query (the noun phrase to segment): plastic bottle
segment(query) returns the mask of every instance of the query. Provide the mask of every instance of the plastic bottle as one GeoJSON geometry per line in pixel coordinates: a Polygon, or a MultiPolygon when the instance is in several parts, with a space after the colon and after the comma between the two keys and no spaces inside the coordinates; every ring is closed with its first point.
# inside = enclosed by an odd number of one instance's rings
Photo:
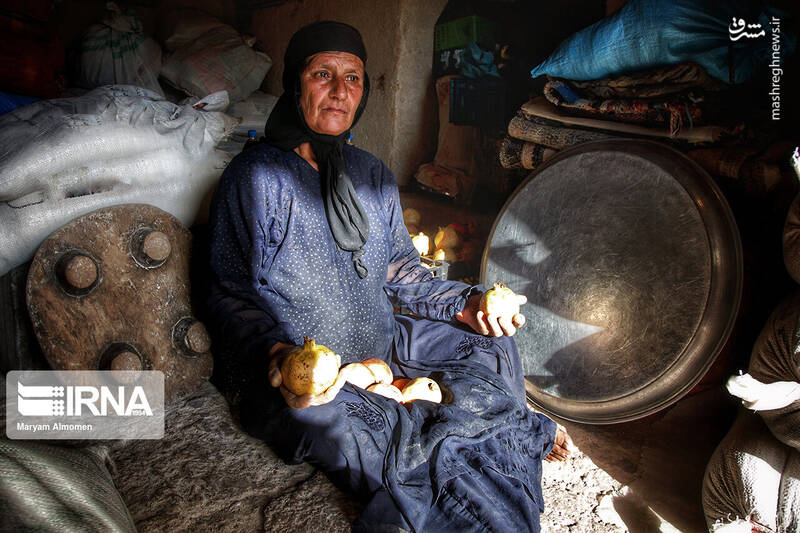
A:
{"type": "Polygon", "coordinates": [[[243,147],[242,152],[258,144],[257,135],[257,130],[252,130],[252,129],[248,131],[248,139],[245,143],[243,147]]]}

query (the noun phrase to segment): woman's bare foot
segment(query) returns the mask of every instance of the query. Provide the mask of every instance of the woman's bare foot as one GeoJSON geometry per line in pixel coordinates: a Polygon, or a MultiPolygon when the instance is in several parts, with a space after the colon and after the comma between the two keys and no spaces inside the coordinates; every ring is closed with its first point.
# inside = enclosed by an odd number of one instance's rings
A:
{"type": "Polygon", "coordinates": [[[560,462],[566,460],[574,447],[574,443],[564,427],[559,424],[557,427],[555,438],[555,443],[550,453],[545,458],[546,461],[551,462],[560,462]]]}

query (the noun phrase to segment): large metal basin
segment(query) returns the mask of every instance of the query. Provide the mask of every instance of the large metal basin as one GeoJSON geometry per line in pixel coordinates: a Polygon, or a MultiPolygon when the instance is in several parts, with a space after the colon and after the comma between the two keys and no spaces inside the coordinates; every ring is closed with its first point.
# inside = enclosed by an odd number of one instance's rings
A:
{"type": "Polygon", "coordinates": [[[531,174],[510,197],[494,223],[481,265],[481,282],[488,286],[499,280],[530,299],[522,310],[528,322],[515,336],[521,354],[529,398],[540,408],[568,420],[598,424],[627,421],[651,414],[678,400],[702,378],[728,337],[738,312],[742,285],[742,251],[736,224],[725,199],[711,178],[696,164],[677,151],[658,143],[647,141],[611,140],[586,143],[559,154],[531,174]]]}

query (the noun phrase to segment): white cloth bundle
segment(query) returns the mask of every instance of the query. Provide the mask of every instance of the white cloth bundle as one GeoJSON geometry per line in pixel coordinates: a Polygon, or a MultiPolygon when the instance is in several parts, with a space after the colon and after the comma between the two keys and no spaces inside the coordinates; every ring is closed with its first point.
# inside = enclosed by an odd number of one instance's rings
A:
{"type": "Polygon", "coordinates": [[[232,102],[244,100],[260,87],[273,62],[267,54],[252,49],[256,42],[255,38],[242,35],[234,28],[201,13],[183,9],[167,16],[164,46],[169,52],[164,59],[160,76],[173,86],[192,96],[200,96],[216,91],[227,90],[232,102]]]}
{"type": "Polygon", "coordinates": [[[726,387],[729,393],[741,399],[744,407],[753,411],[780,409],[785,407],[800,399],[800,383],[792,381],[783,381],[766,384],[755,379],[749,374],[733,376],[727,381],[726,387]]]}
{"type": "Polygon", "coordinates": [[[83,39],[78,62],[77,83],[83,87],[90,88],[111,84],[121,84],[132,85],[152,90],[163,96],[163,92],[158,82],[158,78],[162,63],[162,55],[161,48],[155,40],[143,33],[142,24],[131,9],[127,8],[122,9],[113,2],[106,3],[108,13],[101,23],[90,26],[83,39]]]}
{"type": "Polygon", "coordinates": [[[210,192],[230,158],[214,147],[237,126],[237,121],[217,110],[228,104],[225,95],[211,95],[207,100],[214,103],[195,110],[191,105],[179,106],[166,101],[154,92],[131,86],[105,86],[79,97],[42,101],[0,116],[0,275],[29,259],[47,235],[75,217],[105,206],[127,203],[148,203],[170,212],[189,227],[194,221],[203,198],[210,192]]]}

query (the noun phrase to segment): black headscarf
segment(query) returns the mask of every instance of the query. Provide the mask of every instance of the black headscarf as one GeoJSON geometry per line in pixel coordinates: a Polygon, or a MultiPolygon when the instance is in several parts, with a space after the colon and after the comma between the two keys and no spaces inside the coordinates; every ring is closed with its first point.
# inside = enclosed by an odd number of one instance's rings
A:
{"type": "MultiPolygon", "coordinates": [[[[350,252],[355,269],[361,280],[367,276],[367,270],[361,259],[369,233],[369,224],[366,214],[357,197],[351,180],[347,173],[343,155],[343,147],[350,135],[350,128],[337,136],[315,133],[305,122],[300,102],[300,72],[306,58],[320,52],[347,52],[357,56],[366,64],[366,52],[360,33],[353,27],[339,22],[321,21],[306,26],[297,31],[290,40],[284,57],[283,92],[266,122],[264,141],[285,151],[292,150],[304,142],[309,142],[316,157],[322,182],[322,191],[328,222],[335,241],[341,249],[350,252]]],[[[359,119],[365,107],[369,91],[369,81],[365,70],[362,99],[355,113],[352,127],[359,119]]]]}

